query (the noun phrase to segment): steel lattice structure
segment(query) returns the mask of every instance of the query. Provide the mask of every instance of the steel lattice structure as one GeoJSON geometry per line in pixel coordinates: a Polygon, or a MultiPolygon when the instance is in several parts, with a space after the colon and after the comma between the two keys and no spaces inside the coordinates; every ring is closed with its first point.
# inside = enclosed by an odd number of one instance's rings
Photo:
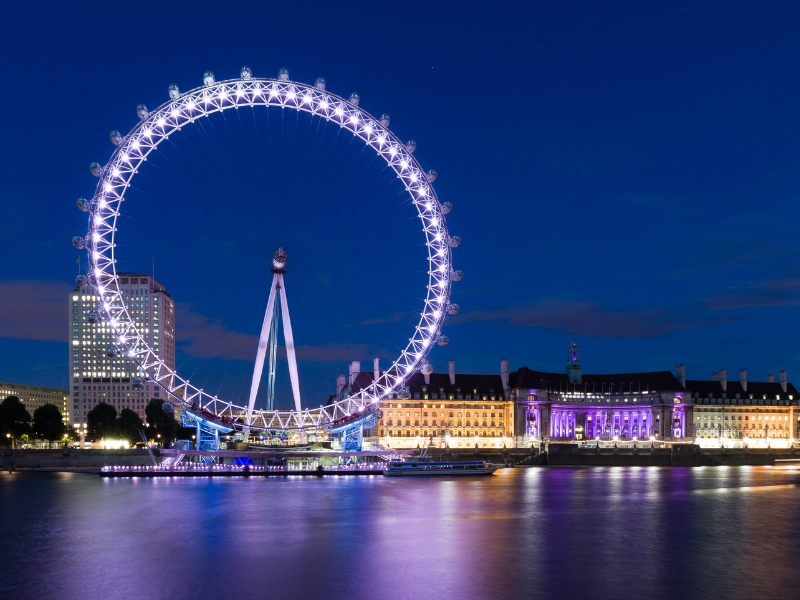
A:
{"type": "Polygon", "coordinates": [[[425,234],[429,264],[427,292],[420,319],[407,346],[389,368],[368,388],[342,397],[330,405],[314,409],[255,411],[249,429],[254,430],[291,430],[328,428],[377,407],[378,401],[390,394],[402,394],[407,379],[417,368],[430,373],[427,356],[434,343],[447,344],[447,337],[440,334],[445,314],[458,312],[458,306],[449,302],[452,281],[458,281],[464,273],[453,269],[451,248],[458,245],[460,238],[449,235],[445,217],[452,206],[439,200],[431,184],[436,177],[436,171],[425,172],[414,156],[415,142],[404,143],[389,130],[389,115],[376,118],[358,106],[359,98],[355,93],[348,100],[326,91],[324,79],[320,78],[312,85],[291,81],[287,70],[282,68],[277,79],[253,77],[249,68],[244,67],[240,78],[216,82],[211,71],[204,74],[204,85],[182,94],[175,85],[169,86],[170,100],[150,112],[143,104],[136,107],[140,122],[125,136],[113,131],[110,139],[117,147],[105,167],[93,162],[89,170],[100,179],[93,199],[78,201],[79,208],[89,213],[88,234],[73,238],[74,246],[87,249],[90,268],[84,282],[90,284],[100,299],[98,318],[108,323],[117,343],[109,351],[130,359],[175,402],[201,409],[233,421],[236,427],[243,427],[247,408],[231,403],[194,386],[168,367],[149,346],[126,308],[115,267],[117,222],[127,190],[143,162],[171,134],[214,113],[234,108],[259,106],[288,108],[306,112],[334,123],[361,140],[390,166],[400,179],[416,208],[425,234]]]}

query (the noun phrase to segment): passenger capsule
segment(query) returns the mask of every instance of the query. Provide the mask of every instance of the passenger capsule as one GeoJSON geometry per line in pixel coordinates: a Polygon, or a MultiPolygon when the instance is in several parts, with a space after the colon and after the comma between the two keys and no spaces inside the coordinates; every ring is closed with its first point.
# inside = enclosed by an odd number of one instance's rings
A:
{"type": "Polygon", "coordinates": [[[84,198],[79,198],[76,203],[78,209],[83,212],[87,212],[91,209],[92,203],[91,201],[84,198]]]}
{"type": "Polygon", "coordinates": [[[416,150],[417,146],[417,144],[415,140],[411,139],[405,144],[405,148],[408,153],[411,154],[416,150]]]}
{"type": "Polygon", "coordinates": [[[460,306],[459,305],[454,303],[450,303],[448,306],[447,310],[448,314],[453,315],[457,314],[460,310],[460,306]]]}
{"type": "Polygon", "coordinates": [[[387,128],[389,127],[391,119],[390,115],[387,113],[385,113],[381,115],[379,122],[382,127],[387,128]]]}
{"type": "Polygon", "coordinates": [[[179,97],[180,96],[180,92],[179,88],[176,84],[172,84],[168,86],[168,92],[169,96],[171,99],[175,99],[179,97]]]}
{"type": "Polygon", "coordinates": [[[86,246],[86,241],[84,237],[80,236],[74,236],[72,239],[72,243],[75,248],[80,250],[85,248],[86,246]]]}
{"type": "Polygon", "coordinates": [[[214,84],[215,83],[215,79],[214,75],[212,71],[209,70],[203,73],[203,82],[205,86],[210,86],[214,84]]]}
{"type": "Polygon", "coordinates": [[[452,270],[451,273],[451,279],[454,281],[459,281],[463,278],[464,274],[463,270],[452,270]]]}
{"type": "Polygon", "coordinates": [[[95,162],[91,162],[89,166],[91,174],[97,177],[101,177],[103,173],[103,168],[99,163],[95,162]]]}
{"type": "Polygon", "coordinates": [[[106,356],[110,358],[118,357],[121,353],[120,349],[116,346],[114,345],[110,345],[112,346],[107,347],[105,351],[106,356]]]}
{"type": "Polygon", "coordinates": [[[142,121],[146,120],[149,115],[149,112],[145,104],[138,104],[136,108],[136,112],[138,116],[142,121]]]}
{"type": "Polygon", "coordinates": [[[432,364],[428,362],[423,365],[422,365],[421,369],[420,369],[422,373],[426,375],[430,375],[433,371],[434,370],[432,364]]]}
{"type": "Polygon", "coordinates": [[[453,207],[452,203],[448,201],[441,203],[441,213],[445,215],[450,213],[453,207]]]}
{"type": "Polygon", "coordinates": [[[453,236],[449,237],[448,242],[449,247],[453,248],[457,247],[461,244],[462,240],[461,237],[456,235],[457,236],[453,236]]]}
{"type": "Polygon", "coordinates": [[[434,169],[432,169],[427,172],[425,176],[427,181],[430,183],[434,182],[438,176],[438,172],[434,169]]]}
{"type": "Polygon", "coordinates": [[[92,312],[87,313],[87,321],[91,324],[96,324],[100,322],[100,319],[98,313],[94,311],[90,311],[92,312]]]}
{"type": "Polygon", "coordinates": [[[320,90],[324,90],[326,87],[326,79],[323,77],[317,77],[315,81],[315,88],[320,90]]]}
{"type": "Polygon", "coordinates": [[[279,70],[278,79],[280,81],[289,81],[289,69],[284,67],[279,70]]]}
{"type": "Polygon", "coordinates": [[[241,69],[240,73],[241,79],[246,80],[251,80],[252,78],[252,71],[250,67],[248,66],[243,66],[241,69]]]}
{"type": "Polygon", "coordinates": [[[409,388],[405,387],[401,389],[400,390],[398,394],[398,395],[400,399],[409,399],[411,395],[409,388]]]}
{"type": "Polygon", "coordinates": [[[169,414],[174,412],[174,405],[171,401],[167,401],[162,404],[162,408],[163,412],[169,414]]]}
{"type": "Polygon", "coordinates": [[[131,379],[131,383],[133,388],[139,390],[139,389],[143,389],[144,385],[144,379],[138,376],[131,379]]]}
{"type": "Polygon", "coordinates": [[[124,138],[118,130],[112,130],[109,135],[111,143],[118,147],[124,140],[124,138]]]}
{"type": "Polygon", "coordinates": [[[440,335],[437,341],[437,344],[442,347],[448,345],[450,340],[448,336],[444,335],[440,335]]]}
{"type": "Polygon", "coordinates": [[[358,105],[360,101],[360,96],[358,93],[354,92],[348,97],[348,102],[354,106],[358,106],[358,105]]]}
{"type": "Polygon", "coordinates": [[[79,275],[75,277],[76,286],[79,288],[85,287],[87,286],[86,277],[83,275],[79,275]]]}

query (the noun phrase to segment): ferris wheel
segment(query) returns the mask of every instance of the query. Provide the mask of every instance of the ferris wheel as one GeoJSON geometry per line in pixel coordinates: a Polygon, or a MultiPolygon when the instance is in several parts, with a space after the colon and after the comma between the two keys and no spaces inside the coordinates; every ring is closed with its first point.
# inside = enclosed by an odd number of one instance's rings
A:
{"type": "Polygon", "coordinates": [[[203,85],[182,94],[176,85],[168,86],[169,100],[151,112],[143,103],[135,108],[140,121],[126,136],[112,130],[110,137],[116,148],[106,164],[91,163],[89,171],[99,179],[93,198],[78,200],[78,208],[89,215],[87,235],[73,237],[74,247],[87,250],[89,270],[80,283],[91,286],[100,300],[95,318],[107,326],[115,342],[107,351],[110,356],[124,357],[138,365],[142,377],[157,384],[172,402],[216,417],[238,430],[282,430],[309,431],[335,428],[353,417],[376,410],[382,399],[407,395],[406,381],[416,371],[433,372],[427,356],[435,345],[446,345],[449,340],[441,331],[445,315],[458,313],[459,306],[450,302],[451,284],[463,278],[463,272],[453,268],[452,249],[460,244],[459,236],[450,236],[445,217],[452,209],[451,203],[440,201],[432,185],[438,174],[433,170],[425,171],[414,155],[416,141],[402,142],[389,128],[389,114],[376,118],[359,106],[360,96],[354,92],[347,99],[327,91],[325,79],[320,77],[311,85],[290,80],[288,69],[281,69],[277,78],[256,78],[249,67],[243,67],[238,78],[218,82],[211,71],[204,73],[203,85]],[[259,342],[248,402],[234,401],[200,389],[168,365],[148,343],[125,302],[117,270],[118,252],[117,235],[125,197],[149,156],[174,133],[224,111],[247,107],[278,107],[318,117],[352,136],[395,173],[419,219],[421,240],[427,251],[427,287],[420,291],[419,319],[391,365],[368,385],[353,391],[348,387],[329,404],[316,408],[304,407],[297,382],[297,368],[285,289],[292,257],[281,247],[275,249],[272,261],[272,284],[259,342]],[[279,303],[282,314],[294,400],[294,409],[259,409],[254,406],[266,354],[273,360],[279,303]]]}

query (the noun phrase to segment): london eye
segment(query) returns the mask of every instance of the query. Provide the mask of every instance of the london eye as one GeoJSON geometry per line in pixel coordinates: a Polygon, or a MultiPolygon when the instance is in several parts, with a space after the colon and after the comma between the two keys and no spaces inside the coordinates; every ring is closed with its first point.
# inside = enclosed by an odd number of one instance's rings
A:
{"type": "MultiPolygon", "coordinates": [[[[151,111],[142,103],[135,108],[139,121],[126,135],[113,130],[109,137],[115,148],[106,164],[91,163],[90,172],[99,179],[92,198],[78,200],[78,208],[88,214],[87,234],[73,237],[73,246],[87,251],[88,271],[78,283],[90,286],[100,301],[91,318],[106,325],[114,343],[105,350],[109,356],[123,357],[138,365],[134,386],[148,380],[156,384],[172,403],[246,434],[252,431],[316,432],[337,429],[376,410],[382,399],[407,395],[406,381],[415,371],[430,373],[433,369],[428,358],[432,349],[449,341],[442,328],[446,315],[458,313],[458,305],[451,303],[451,285],[464,274],[453,266],[452,251],[462,240],[449,232],[445,216],[453,209],[451,203],[440,200],[433,186],[437,171],[424,169],[415,155],[416,141],[403,141],[391,131],[389,114],[375,117],[360,106],[360,95],[339,96],[326,90],[326,81],[320,77],[312,85],[290,80],[288,69],[281,69],[276,78],[258,78],[245,66],[237,78],[218,81],[210,70],[204,74],[202,86],[182,93],[176,84],[168,87],[168,101],[151,111]],[[127,199],[155,152],[179,132],[201,127],[215,115],[239,109],[263,110],[267,108],[306,115],[350,138],[347,144],[360,143],[359,154],[366,152],[398,181],[405,196],[402,202],[415,211],[418,246],[424,253],[427,284],[414,294],[420,299],[415,320],[406,333],[407,342],[367,386],[345,387],[332,398],[316,407],[301,393],[289,310],[294,254],[290,243],[283,247],[280,236],[269,250],[270,286],[246,399],[227,397],[190,381],[191,377],[168,365],[150,343],[133,317],[122,290],[117,266],[127,245],[118,243],[124,229],[127,199]],[[292,390],[291,406],[256,405],[265,364],[268,359],[268,378],[274,378],[278,331],[281,321],[292,390]]],[[[396,245],[398,260],[418,249],[396,245]]],[[[310,148],[317,132],[309,125],[310,148]]],[[[169,162],[160,167],[169,177],[169,162]]],[[[274,395],[274,379],[267,384],[274,395]]],[[[309,162],[317,155],[309,151],[309,162]]],[[[358,237],[358,230],[347,234],[358,237]]]]}

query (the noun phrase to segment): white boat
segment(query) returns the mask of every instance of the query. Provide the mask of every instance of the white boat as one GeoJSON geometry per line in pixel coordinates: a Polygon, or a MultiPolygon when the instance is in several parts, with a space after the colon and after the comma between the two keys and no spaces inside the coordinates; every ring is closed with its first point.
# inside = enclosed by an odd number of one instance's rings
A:
{"type": "Polygon", "coordinates": [[[383,472],[385,476],[436,476],[443,477],[489,475],[493,474],[499,467],[490,462],[480,461],[448,462],[434,462],[424,459],[412,458],[402,461],[391,461],[387,469],[383,472]]]}

